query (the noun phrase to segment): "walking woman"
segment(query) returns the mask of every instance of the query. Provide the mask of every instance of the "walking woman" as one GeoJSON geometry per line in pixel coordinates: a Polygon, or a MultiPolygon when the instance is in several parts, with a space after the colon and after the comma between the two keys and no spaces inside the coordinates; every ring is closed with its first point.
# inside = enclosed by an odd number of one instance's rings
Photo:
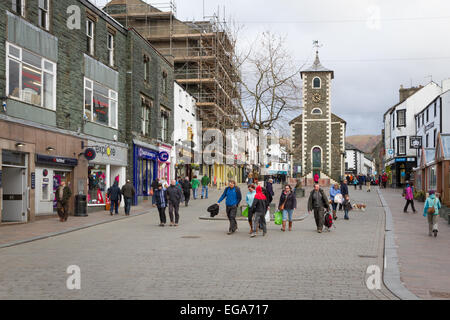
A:
{"type": "Polygon", "coordinates": [[[407,213],[408,206],[411,204],[412,209],[415,214],[416,212],[413,199],[414,199],[413,192],[413,185],[408,183],[404,193],[405,198],[406,202],[404,209],[404,213],[407,213]]]}
{"type": "Polygon", "coordinates": [[[292,216],[295,209],[296,209],[297,203],[295,194],[292,190],[291,186],[286,184],[285,188],[280,197],[279,207],[278,207],[281,212],[282,210],[283,216],[282,227],[281,231],[285,232],[286,226],[286,222],[289,217],[289,231],[292,231],[292,227],[293,221],[292,216]]]}
{"type": "Polygon", "coordinates": [[[339,194],[341,194],[341,192],[339,184],[336,183],[335,185],[330,188],[330,200],[332,201],[333,219],[336,220],[337,218],[336,211],[338,202],[335,202],[335,196],[339,194]]]}
{"type": "Polygon", "coordinates": [[[429,236],[432,236],[432,233],[434,233],[434,236],[437,237],[438,229],[438,221],[439,209],[441,208],[441,204],[439,200],[435,195],[435,191],[431,190],[429,192],[429,196],[426,200],[424,208],[424,217],[427,217],[429,226],[429,236]]]}
{"type": "Polygon", "coordinates": [[[255,219],[253,225],[253,232],[251,235],[252,238],[256,236],[256,232],[257,226],[261,225],[263,232],[263,236],[265,236],[267,232],[265,217],[267,210],[268,204],[266,196],[263,194],[261,186],[256,186],[256,193],[253,200],[252,205],[248,211],[251,211],[255,219]]]}
{"type": "Polygon", "coordinates": [[[158,188],[155,192],[156,204],[159,212],[160,218],[160,222],[159,226],[163,227],[166,223],[166,215],[165,211],[167,206],[168,206],[168,202],[167,191],[163,189],[163,188],[162,184],[158,184],[158,188]]]}

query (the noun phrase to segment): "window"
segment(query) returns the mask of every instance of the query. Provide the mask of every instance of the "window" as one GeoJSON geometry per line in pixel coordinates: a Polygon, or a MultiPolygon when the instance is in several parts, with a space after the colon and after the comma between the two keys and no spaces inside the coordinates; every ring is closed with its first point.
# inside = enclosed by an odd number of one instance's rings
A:
{"type": "Polygon", "coordinates": [[[12,0],[12,10],[23,17],[25,17],[25,0],[12,0]]]}
{"type": "Polygon", "coordinates": [[[322,113],[321,109],[317,108],[316,108],[312,110],[312,114],[322,114],[322,113]]]}
{"type": "Polygon", "coordinates": [[[406,137],[398,137],[398,155],[405,155],[406,153],[406,137]]]}
{"type": "Polygon", "coordinates": [[[22,101],[52,110],[56,110],[56,64],[21,48],[7,43],[7,94],[9,97],[16,98],[22,101]]]}
{"type": "Polygon", "coordinates": [[[167,85],[167,72],[164,71],[162,75],[162,84],[161,89],[163,94],[167,95],[168,86],[167,85]]]}
{"type": "Polygon", "coordinates": [[[433,140],[434,138],[433,143],[433,147],[436,148],[437,133],[437,129],[434,129],[434,133],[433,140]]]}
{"type": "Polygon", "coordinates": [[[395,113],[392,113],[392,129],[395,129],[395,113]]]}
{"type": "Polygon", "coordinates": [[[426,148],[430,147],[429,146],[429,134],[426,134],[426,148]]]}
{"type": "Polygon", "coordinates": [[[437,100],[434,104],[434,117],[438,116],[437,115],[437,100]]]}
{"type": "Polygon", "coordinates": [[[149,82],[150,78],[150,60],[148,56],[146,55],[144,55],[144,81],[149,82]]]}
{"type": "Polygon", "coordinates": [[[321,87],[321,82],[320,78],[316,77],[313,80],[313,88],[318,89],[322,88],[321,87]]]}
{"type": "Polygon", "coordinates": [[[394,151],[395,154],[395,139],[392,139],[392,148],[394,151]]]}
{"type": "Polygon", "coordinates": [[[110,66],[114,66],[114,45],[115,47],[114,40],[114,35],[113,35],[109,33],[108,34],[107,38],[108,37],[107,41],[109,56],[109,64],[110,66]]]}
{"type": "Polygon", "coordinates": [[[170,113],[165,108],[161,108],[161,117],[160,115],[161,123],[161,140],[163,141],[167,141],[168,137],[168,132],[169,128],[168,127],[169,121],[169,117],[170,113]]]}
{"type": "Polygon", "coordinates": [[[141,129],[142,135],[147,136],[150,134],[150,117],[151,113],[152,101],[146,98],[142,97],[141,98],[141,115],[142,127],[141,129]]]}
{"type": "Polygon", "coordinates": [[[94,23],[92,20],[88,19],[87,18],[86,25],[87,44],[87,52],[91,55],[93,56],[94,54],[94,23]]]}
{"type": "Polygon", "coordinates": [[[406,110],[401,110],[397,111],[397,127],[405,127],[406,125],[406,110]]]}
{"type": "Polygon", "coordinates": [[[422,125],[426,124],[425,123],[425,116],[423,112],[421,116],[422,116],[422,125]]]}
{"type": "Polygon", "coordinates": [[[118,99],[118,93],[89,79],[85,79],[84,94],[84,114],[86,120],[98,123],[110,127],[117,128],[118,99]]]}
{"type": "Polygon", "coordinates": [[[49,0],[39,0],[39,26],[44,29],[47,30],[49,30],[49,0]]]}
{"type": "Polygon", "coordinates": [[[426,112],[426,120],[428,123],[429,119],[429,110],[427,107],[426,112]]]}

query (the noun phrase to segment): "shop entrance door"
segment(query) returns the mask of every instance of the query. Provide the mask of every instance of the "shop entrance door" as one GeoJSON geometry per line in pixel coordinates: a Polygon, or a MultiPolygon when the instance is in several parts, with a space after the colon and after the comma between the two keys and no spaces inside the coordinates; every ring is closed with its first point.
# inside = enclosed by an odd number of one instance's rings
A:
{"type": "Polygon", "coordinates": [[[25,168],[3,166],[2,170],[3,172],[3,199],[2,218],[2,222],[27,222],[27,177],[25,168]]]}

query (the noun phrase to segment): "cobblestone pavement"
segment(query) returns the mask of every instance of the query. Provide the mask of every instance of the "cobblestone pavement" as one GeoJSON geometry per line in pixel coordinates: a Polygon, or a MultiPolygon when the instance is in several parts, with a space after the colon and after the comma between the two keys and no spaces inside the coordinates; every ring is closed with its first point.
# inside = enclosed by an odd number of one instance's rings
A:
{"type": "MultiPolygon", "coordinates": [[[[369,208],[364,212],[352,212],[349,221],[344,221],[341,212],[335,228],[329,233],[317,234],[312,216],[294,224],[293,232],[281,232],[280,227],[270,223],[267,236],[250,239],[248,233],[248,225],[245,221],[239,222],[239,232],[230,236],[226,234],[229,222],[198,220],[208,206],[218,199],[219,192],[211,191],[209,200],[193,200],[188,208],[181,207],[180,227],[158,227],[158,215],[153,208],[151,213],[13,247],[0,249],[0,299],[343,299],[396,299],[387,289],[369,291],[365,284],[367,278],[366,269],[371,265],[383,266],[384,213],[376,192],[350,191],[354,201],[367,203],[369,208]],[[66,283],[68,276],[66,270],[69,265],[78,265],[81,269],[81,290],[67,290],[66,283]]],[[[305,212],[307,199],[303,198],[299,201],[299,208],[305,212]]]]}
{"type": "Polygon", "coordinates": [[[450,278],[449,274],[450,260],[450,227],[445,219],[438,217],[439,230],[437,238],[428,236],[428,225],[427,220],[423,215],[424,202],[414,201],[415,207],[417,214],[413,213],[411,207],[408,209],[408,213],[403,213],[404,206],[406,201],[401,197],[402,190],[394,189],[381,189],[383,196],[387,202],[392,213],[394,225],[395,238],[399,260],[400,277],[406,288],[422,299],[450,299],[450,278]]]}

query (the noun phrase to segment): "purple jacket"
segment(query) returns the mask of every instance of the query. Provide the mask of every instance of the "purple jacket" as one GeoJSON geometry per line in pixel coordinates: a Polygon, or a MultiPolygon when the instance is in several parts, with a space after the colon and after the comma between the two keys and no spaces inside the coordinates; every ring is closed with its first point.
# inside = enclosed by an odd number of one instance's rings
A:
{"type": "Polygon", "coordinates": [[[409,186],[408,186],[405,191],[405,199],[408,200],[413,200],[413,195],[412,188],[409,186]]]}

